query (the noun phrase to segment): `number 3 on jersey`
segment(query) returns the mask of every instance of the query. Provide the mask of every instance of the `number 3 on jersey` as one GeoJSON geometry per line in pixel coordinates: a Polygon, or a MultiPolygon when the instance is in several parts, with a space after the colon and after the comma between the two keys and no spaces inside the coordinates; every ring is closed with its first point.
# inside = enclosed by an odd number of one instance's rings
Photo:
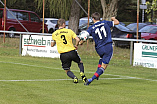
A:
{"type": "Polygon", "coordinates": [[[67,39],[66,41],[65,35],[61,35],[61,40],[63,37],[63,43],[66,44],[67,44],[67,39]]]}
{"type": "Polygon", "coordinates": [[[102,35],[104,34],[105,37],[107,37],[106,31],[104,26],[103,26],[99,29],[98,27],[95,31],[95,34],[98,34],[99,38],[102,39],[102,35]],[[103,33],[101,36],[101,32],[103,33]]]}

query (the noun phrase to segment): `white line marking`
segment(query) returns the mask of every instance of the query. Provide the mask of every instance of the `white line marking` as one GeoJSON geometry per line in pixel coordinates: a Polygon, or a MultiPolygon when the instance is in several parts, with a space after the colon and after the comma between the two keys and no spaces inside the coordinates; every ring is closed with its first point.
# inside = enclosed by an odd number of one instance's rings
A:
{"type": "MultiPolygon", "coordinates": [[[[47,81],[61,81],[70,80],[74,80],[72,79],[35,79],[33,80],[0,80],[0,82],[34,82],[47,81]]],[[[125,78],[101,78],[98,80],[102,80],[107,79],[105,80],[111,79],[115,80],[115,79],[119,80],[117,79],[127,79],[125,78]]],[[[80,78],[79,80],[81,80],[80,78]]],[[[129,79],[129,78],[128,77],[128,79],[129,79]]]]}
{"type": "Polygon", "coordinates": [[[68,80],[73,80],[71,79],[35,79],[33,80],[0,80],[2,82],[27,82],[40,81],[62,81],[65,80],[63,81],[68,80]]]}
{"type": "MultiPolygon", "coordinates": [[[[62,68],[57,68],[47,67],[40,66],[27,64],[19,63],[10,62],[6,62],[0,61],[0,63],[7,63],[20,65],[27,66],[40,67],[40,68],[43,67],[42,68],[55,69],[60,69],[62,68]]],[[[64,69],[62,69],[62,70],[63,70],[64,69]]]]}
{"type": "MultiPolygon", "coordinates": [[[[149,79],[140,78],[136,77],[124,76],[119,75],[107,74],[103,74],[101,75],[106,75],[120,77],[122,78],[99,78],[102,79],[137,79],[151,81],[155,81],[156,83],[157,80],[149,79]]],[[[20,65],[29,66],[38,67],[42,68],[40,67],[44,68],[53,69],[62,70],[64,69],[58,68],[46,67],[34,65],[20,63],[8,62],[6,62],[0,61],[0,63],[7,63],[20,65]]],[[[59,80],[57,81],[62,80],[73,80],[71,79],[38,79],[36,80],[0,80],[1,81],[54,81],[59,80]]],[[[77,70],[73,70],[71,71],[80,72],[77,70]]],[[[85,72],[88,73],[93,73],[94,75],[94,72],[85,72]]]]}

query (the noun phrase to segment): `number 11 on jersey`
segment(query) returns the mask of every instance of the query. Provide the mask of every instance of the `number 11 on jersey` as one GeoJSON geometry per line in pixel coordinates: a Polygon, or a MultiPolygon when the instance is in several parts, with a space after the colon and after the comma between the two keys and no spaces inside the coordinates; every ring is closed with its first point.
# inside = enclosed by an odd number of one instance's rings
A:
{"type": "Polygon", "coordinates": [[[101,31],[103,33],[106,38],[107,36],[106,31],[104,26],[103,25],[100,29],[100,31],[98,27],[95,31],[95,34],[98,34],[99,38],[102,39],[101,31]]]}

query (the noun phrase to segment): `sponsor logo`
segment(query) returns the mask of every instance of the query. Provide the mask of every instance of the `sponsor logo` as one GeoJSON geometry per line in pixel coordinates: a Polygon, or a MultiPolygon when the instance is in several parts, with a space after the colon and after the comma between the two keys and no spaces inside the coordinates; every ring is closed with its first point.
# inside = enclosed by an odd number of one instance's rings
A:
{"type": "Polygon", "coordinates": [[[149,45],[142,45],[142,57],[146,57],[157,58],[157,46],[149,45]],[[151,52],[150,53],[150,51],[151,51],[151,52]]]}
{"type": "Polygon", "coordinates": [[[26,38],[24,38],[24,46],[29,46],[38,47],[42,47],[51,46],[51,40],[47,40],[42,37],[41,40],[39,37],[38,39],[30,37],[30,39],[26,38]]]}
{"type": "Polygon", "coordinates": [[[146,50],[157,51],[157,46],[147,45],[142,45],[142,50],[146,50]]]}

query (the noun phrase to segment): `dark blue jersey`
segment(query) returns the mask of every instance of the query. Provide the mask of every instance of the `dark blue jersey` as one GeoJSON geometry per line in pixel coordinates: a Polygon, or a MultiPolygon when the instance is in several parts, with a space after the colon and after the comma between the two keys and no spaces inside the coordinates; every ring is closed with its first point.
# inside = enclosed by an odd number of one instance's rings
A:
{"type": "Polygon", "coordinates": [[[113,21],[109,21],[103,20],[104,21],[100,21],[95,23],[91,26],[90,26],[87,31],[91,36],[92,34],[93,39],[95,42],[95,48],[97,49],[103,46],[104,46],[109,43],[112,43],[111,33],[111,29],[110,28],[114,26],[114,25],[113,21]]]}

